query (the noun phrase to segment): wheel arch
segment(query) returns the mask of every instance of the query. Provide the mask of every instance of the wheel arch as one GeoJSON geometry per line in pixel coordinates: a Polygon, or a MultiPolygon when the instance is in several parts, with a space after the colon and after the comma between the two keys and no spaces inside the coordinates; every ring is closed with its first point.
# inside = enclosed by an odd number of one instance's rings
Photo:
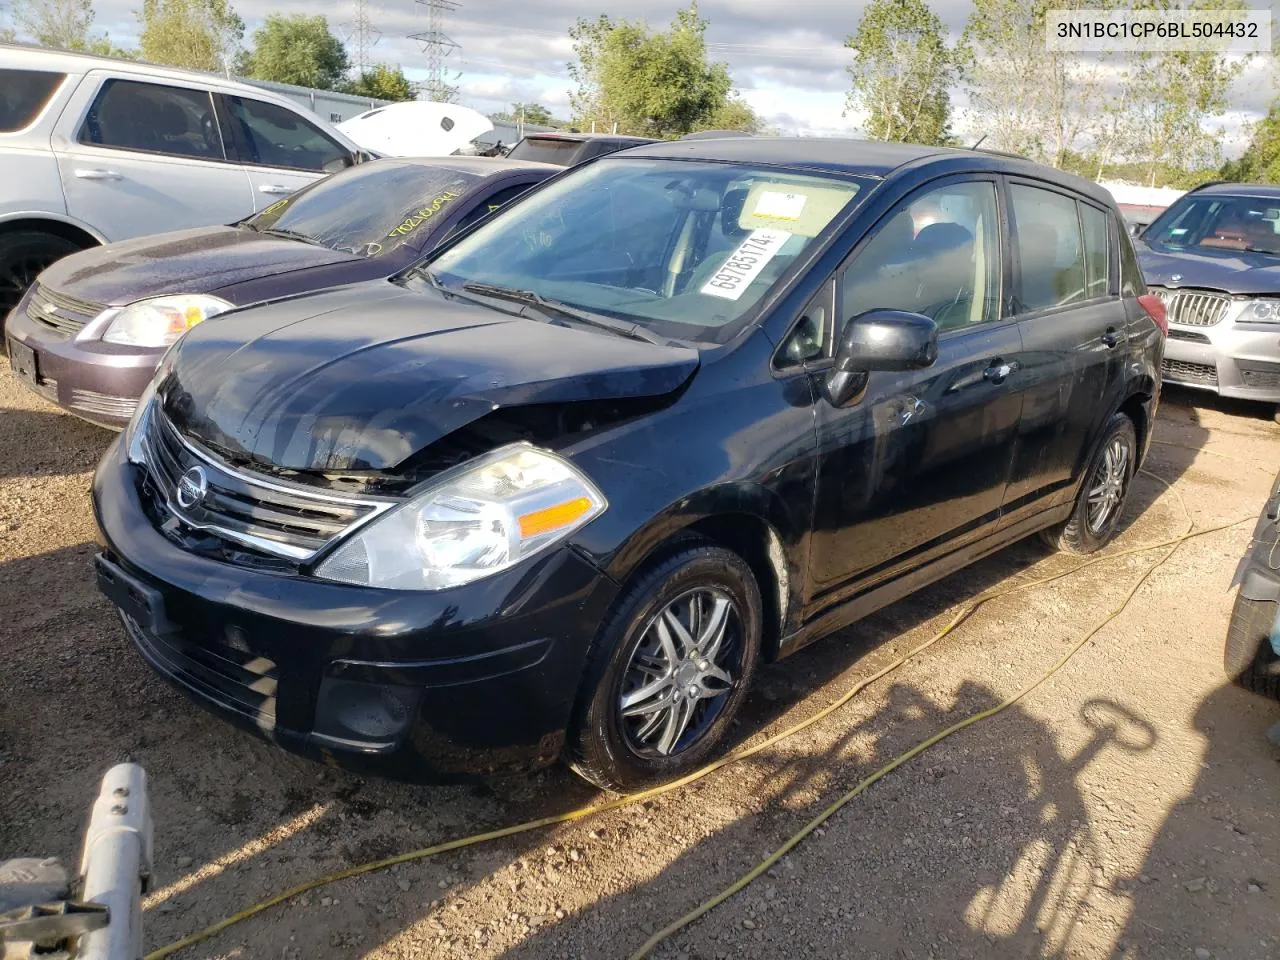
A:
{"type": "Polygon", "coordinates": [[[615,553],[607,572],[618,581],[623,583],[693,538],[713,543],[737,553],[751,568],[761,594],[764,632],[761,648],[766,660],[776,659],[780,640],[800,608],[805,538],[799,520],[776,493],[759,486],[744,487],[736,485],[732,489],[712,488],[685,500],[654,518],[632,537],[615,553]]]}
{"type": "Polygon", "coordinates": [[[83,249],[101,245],[107,242],[105,238],[88,228],[69,220],[50,214],[37,214],[33,215],[17,215],[5,220],[0,220],[0,235],[24,231],[42,232],[57,236],[77,244],[83,249]]]}

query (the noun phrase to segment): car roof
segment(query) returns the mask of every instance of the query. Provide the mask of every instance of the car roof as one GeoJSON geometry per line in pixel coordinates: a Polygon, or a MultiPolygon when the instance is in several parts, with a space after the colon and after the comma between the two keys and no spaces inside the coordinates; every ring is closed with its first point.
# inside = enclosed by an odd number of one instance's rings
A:
{"type": "Polygon", "coordinates": [[[268,89],[230,79],[221,74],[155,64],[121,57],[110,57],[17,44],[0,43],[0,65],[12,68],[40,69],[70,74],[82,74],[95,69],[112,69],[160,79],[181,79],[239,90],[258,99],[279,100],[304,113],[310,113],[294,101],[268,89]]]}
{"type": "Polygon", "coordinates": [[[997,172],[1032,177],[1057,183],[1109,205],[1115,203],[1108,191],[1092,181],[1010,154],[991,151],[845,138],[765,137],[749,136],[667,141],[660,141],[625,150],[609,157],[650,157],[666,159],[689,159],[786,166],[846,175],[885,178],[903,166],[935,159],[967,159],[973,162],[965,165],[969,170],[997,172]]]}
{"type": "Polygon", "coordinates": [[[1215,182],[1194,189],[1194,195],[1222,195],[1252,197],[1272,199],[1280,199],[1280,185],[1233,182],[1215,182]]]}

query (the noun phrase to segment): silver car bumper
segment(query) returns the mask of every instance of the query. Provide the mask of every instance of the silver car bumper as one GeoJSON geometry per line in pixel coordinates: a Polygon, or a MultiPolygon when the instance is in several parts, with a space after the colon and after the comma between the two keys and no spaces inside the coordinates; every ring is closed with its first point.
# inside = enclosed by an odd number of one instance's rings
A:
{"type": "Polygon", "coordinates": [[[1163,382],[1212,391],[1222,396],[1247,399],[1280,404],[1280,324],[1243,323],[1226,319],[1212,326],[1193,326],[1171,323],[1162,370],[1163,382]]]}

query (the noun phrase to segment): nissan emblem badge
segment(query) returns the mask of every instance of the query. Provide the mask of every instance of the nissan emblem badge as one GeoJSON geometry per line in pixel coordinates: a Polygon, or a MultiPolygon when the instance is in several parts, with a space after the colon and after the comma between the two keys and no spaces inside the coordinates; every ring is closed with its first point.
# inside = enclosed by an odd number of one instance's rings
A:
{"type": "Polygon", "coordinates": [[[177,502],[181,507],[189,509],[200,503],[206,495],[208,490],[208,483],[206,474],[202,467],[194,466],[183,473],[178,483],[176,493],[177,502]]]}

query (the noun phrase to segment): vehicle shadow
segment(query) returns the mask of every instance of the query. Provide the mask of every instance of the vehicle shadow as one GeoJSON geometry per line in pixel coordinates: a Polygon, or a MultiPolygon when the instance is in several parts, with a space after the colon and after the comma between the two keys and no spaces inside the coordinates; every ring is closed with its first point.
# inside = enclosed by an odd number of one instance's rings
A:
{"type": "MultiPolygon", "coordinates": [[[[1098,883],[1099,831],[1091,820],[1080,782],[1083,772],[1103,754],[1146,752],[1156,744],[1156,733],[1144,720],[1113,700],[1094,700],[1080,708],[1073,750],[1059,750],[1057,730],[1017,705],[908,764],[860,797],[759,879],[658,949],[654,956],[723,957],[863,956],[872,957],[1098,956],[1077,929],[1089,891],[1098,883]],[[965,779],[979,773],[990,786],[982,809],[965,809],[965,779]],[[876,883],[876,897],[859,896],[864,883],[876,883]]],[[[549,956],[570,943],[575,957],[626,957],[653,933],[740,877],[764,850],[776,847],[830,800],[918,741],[963,717],[995,706],[1002,698],[980,681],[966,681],[952,698],[904,681],[893,684],[872,716],[846,727],[827,748],[780,770],[768,757],[750,761],[763,773],[751,812],[733,819],[665,864],[651,879],[536,930],[500,955],[511,960],[549,956]]]]}
{"type": "Polygon", "coordinates": [[[1194,732],[1206,742],[1198,776],[1169,811],[1140,868],[1129,878],[1134,906],[1120,940],[1119,956],[1130,959],[1153,957],[1197,956],[1259,958],[1280,956],[1280,850],[1277,814],[1280,810],[1280,751],[1264,739],[1269,726],[1280,720],[1280,705],[1227,684],[1203,699],[1194,716],[1194,732]]]}

